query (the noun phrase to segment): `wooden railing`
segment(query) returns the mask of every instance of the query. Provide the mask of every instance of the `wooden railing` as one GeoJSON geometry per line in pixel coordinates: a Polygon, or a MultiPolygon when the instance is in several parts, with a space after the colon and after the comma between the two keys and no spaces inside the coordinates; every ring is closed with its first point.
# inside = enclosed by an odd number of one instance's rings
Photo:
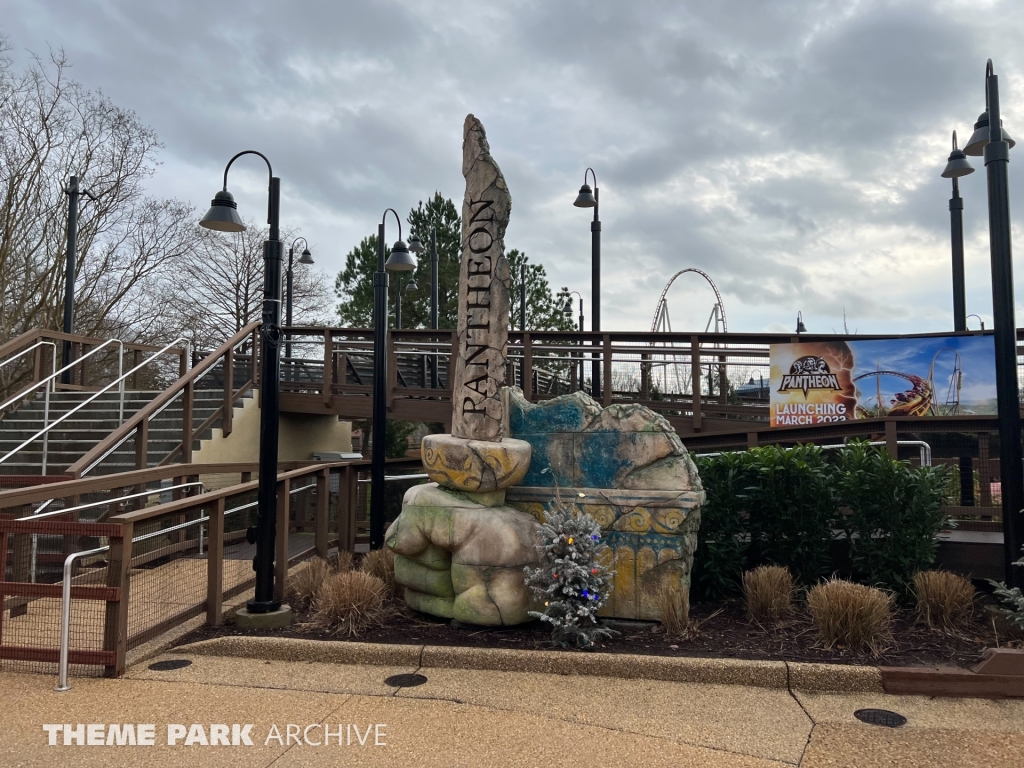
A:
{"type": "Polygon", "coordinates": [[[167,455],[161,458],[160,464],[166,464],[178,459],[183,463],[191,462],[193,441],[219,420],[226,436],[232,431],[232,415],[235,402],[253,388],[258,378],[258,362],[257,355],[259,322],[254,322],[239,331],[190,370],[183,373],[177,380],[69,467],[65,474],[78,478],[90,470],[126,441],[134,437],[136,470],[148,467],[149,422],[177,397],[182,397],[182,435],[180,443],[167,455]],[[197,428],[193,423],[194,401],[197,383],[218,365],[222,365],[223,377],[222,386],[223,398],[217,409],[197,428]],[[238,346],[249,343],[252,348],[250,375],[245,382],[236,387],[234,383],[235,351],[238,346]]]}

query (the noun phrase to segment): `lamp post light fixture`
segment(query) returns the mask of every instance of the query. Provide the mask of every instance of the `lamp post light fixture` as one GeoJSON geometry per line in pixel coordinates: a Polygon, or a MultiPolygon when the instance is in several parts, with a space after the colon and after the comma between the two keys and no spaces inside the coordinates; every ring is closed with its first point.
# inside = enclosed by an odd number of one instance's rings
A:
{"type": "Polygon", "coordinates": [[[968,155],[983,151],[987,177],[990,249],[992,278],[995,360],[1000,447],[1000,464],[1005,575],[1006,581],[1010,586],[1024,587],[1024,569],[1011,564],[1020,557],[1024,541],[1024,468],[1022,464],[1021,426],[1017,362],[1017,351],[1012,262],[1012,249],[1008,187],[1008,171],[1009,151],[1014,142],[1001,126],[998,79],[993,70],[992,61],[988,60],[986,66],[986,115],[989,119],[987,144],[978,134],[984,127],[980,118],[979,126],[965,150],[968,155]]]}
{"type": "MultiPolygon", "coordinates": [[[[396,321],[395,326],[396,330],[402,328],[402,302],[403,284],[400,276],[398,279],[396,293],[395,315],[396,321]]],[[[414,291],[418,289],[418,285],[412,276],[404,286],[404,290],[414,291]]]]}
{"type": "MultiPolygon", "coordinates": [[[[65,334],[73,334],[74,324],[74,287],[76,275],[76,260],[78,221],[80,195],[84,195],[94,201],[98,198],[88,189],[81,189],[77,175],[72,175],[64,191],[68,195],[69,203],[67,220],[66,249],[65,286],[63,328],[65,334]]],[[[62,359],[65,369],[61,376],[63,384],[71,384],[72,370],[67,367],[72,362],[73,348],[71,340],[67,339],[63,341],[62,359]]]]}
{"type": "Polygon", "coordinates": [[[798,336],[802,333],[808,332],[804,323],[802,317],[802,311],[798,311],[797,321],[796,332],[798,336]]]}
{"type": "MultiPolygon", "coordinates": [[[[574,202],[574,206],[584,208],[594,208],[594,216],[591,224],[592,240],[592,318],[591,323],[592,331],[597,332],[601,331],[600,318],[601,290],[600,280],[601,244],[601,224],[599,216],[599,191],[595,173],[592,168],[587,168],[584,181],[574,202]],[[587,184],[588,174],[592,176],[594,184],[593,189],[587,184]]],[[[597,399],[601,399],[601,366],[596,352],[593,359],[592,380],[593,396],[597,399]]]]}
{"type": "Polygon", "coordinates": [[[372,430],[370,529],[370,549],[380,549],[384,546],[385,523],[385,450],[386,436],[387,316],[388,270],[400,272],[414,270],[418,262],[401,236],[401,221],[395,209],[389,208],[384,211],[378,230],[378,250],[377,269],[374,275],[374,319],[372,430]],[[388,212],[393,214],[398,224],[398,240],[394,243],[390,255],[385,263],[385,223],[388,212]]]}
{"type": "Polygon", "coordinates": [[[980,316],[976,314],[967,315],[967,318],[974,317],[978,319],[980,324],[980,330],[983,331],[985,330],[985,326],[984,322],[980,316]]]}
{"type": "Polygon", "coordinates": [[[963,201],[960,196],[958,179],[975,171],[966,157],[965,152],[957,147],[956,131],[952,132],[952,150],[941,176],[952,180],[952,196],[949,202],[951,229],[953,299],[954,331],[966,331],[966,309],[963,222],[963,201]]]}
{"type": "MultiPolygon", "coordinates": [[[[299,257],[298,263],[308,265],[314,264],[314,260],[304,237],[298,237],[293,242],[289,248],[288,257],[288,266],[286,274],[286,327],[291,328],[293,321],[293,259],[295,246],[300,240],[304,243],[304,248],[299,257]]],[[[291,357],[291,346],[289,340],[286,344],[285,356],[287,359],[291,357]]]]}
{"type": "Polygon", "coordinates": [[[257,546],[253,564],[255,575],[255,595],[247,604],[248,613],[270,613],[280,610],[284,584],[279,582],[275,591],[275,552],[277,505],[277,477],[279,422],[280,328],[283,247],[279,231],[280,179],[274,176],[270,162],[261,152],[246,150],[233,156],[224,170],[223,189],[216,193],[209,210],[199,223],[205,228],[215,231],[237,233],[246,229],[237,212],[237,205],[227,187],[228,172],[236,159],[253,153],[263,159],[269,171],[268,204],[269,235],[264,244],[264,296],[260,334],[260,359],[262,363],[260,387],[260,433],[257,525],[246,530],[246,541],[257,546]]]}

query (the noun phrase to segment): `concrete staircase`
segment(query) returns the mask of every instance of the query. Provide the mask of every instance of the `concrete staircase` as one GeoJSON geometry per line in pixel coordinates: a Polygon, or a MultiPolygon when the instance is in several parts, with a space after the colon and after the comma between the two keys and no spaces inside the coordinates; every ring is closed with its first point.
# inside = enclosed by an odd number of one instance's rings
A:
{"type": "MultiPolygon", "coordinates": [[[[119,394],[113,392],[103,394],[54,428],[49,433],[46,475],[59,475],[119,426],[119,394]]],[[[0,418],[0,458],[43,428],[44,420],[44,401],[41,393],[0,418]]],[[[148,466],[155,466],[180,443],[183,430],[181,401],[179,397],[155,417],[149,424],[148,466]]],[[[43,442],[41,436],[0,464],[0,475],[42,475],[43,442]]],[[[91,471],[90,475],[107,474],[135,469],[134,439],[130,438],[91,471]]],[[[203,423],[224,400],[221,388],[195,391],[193,429],[203,423]]],[[[94,394],[90,392],[61,391],[50,394],[49,420],[50,424],[94,394]]],[[[125,420],[143,407],[160,393],[155,391],[133,391],[125,393],[124,414],[125,420]]],[[[194,442],[193,448],[198,450],[201,440],[211,437],[210,430],[194,442]]]]}

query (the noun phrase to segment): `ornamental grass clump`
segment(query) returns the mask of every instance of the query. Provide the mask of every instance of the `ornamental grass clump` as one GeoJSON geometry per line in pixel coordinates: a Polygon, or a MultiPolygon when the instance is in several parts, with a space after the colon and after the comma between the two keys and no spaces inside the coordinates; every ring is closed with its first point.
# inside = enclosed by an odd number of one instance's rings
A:
{"type": "Polygon", "coordinates": [[[313,615],[309,623],[312,627],[337,635],[357,636],[366,629],[383,624],[389,612],[387,607],[388,587],[383,581],[375,576],[359,571],[345,571],[332,574],[323,583],[312,600],[313,615]]]}
{"type": "Polygon", "coordinates": [[[959,575],[944,571],[933,570],[916,573],[912,580],[913,591],[916,597],[918,618],[932,627],[953,628],[965,624],[973,611],[975,589],[971,581],[959,575]]]}
{"type": "Polygon", "coordinates": [[[310,605],[320,587],[333,571],[332,567],[325,559],[314,557],[295,570],[288,578],[289,594],[297,607],[304,608],[310,605]]]}
{"type": "Polygon", "coordinates": [[[381,580],[387,587],[388,595],[392,597],[400,597],[401,586],[397,584],[395,576],[395,561],[394,554],[388,547],[377,550],[372,550],[363,556],[360,563],[360,570],[381,580]]]}
{"type": "Polygon", "coordinates": [[[893,597],[879,589],[834,578],[812,587],[807,594],[807,605],[824,647],[828,649],[835,647],[857,650],[869,649],[877,655],[891,636],[893,597]]]}
{"type": "Polygon", "coordinates": [[[744,573],[742,582],[747,614],[750,619],[756,621],[777,621],[790,612],[792,607],[793,579],[789,569],[779,566],[760,566],[744,573]]]}
{"type": "Polygon", "coordinates": [[[689,601],[687,592],[679,586],[664,582],[655,594],[657,608],[661,623],[668,637],[682,637],[689,627],[689,601]]]}
{"type": "Polygon", "coordinates": [[[352,569],[353,561],[353,553],[347,550],[339,550],[335,556],[331,556],[330,561],[335,570],[339,572],[347,571],[352,569]]]}
{"type": "Polygon", "coordinates": [[[549,507],[545,523],[540,526],[540,568],[525,568],[526,584],[543,607],[543,611],[530,611],[529,615],[551,625],[553,642],[562,647],[593,648],[598,640],[613,636],[614,631],[600,625],[596,614],[606,601],[610,587],[606,568],[596,559],[603,546],[600,542],[600,527],[592,516],[556,498],[549,507]]]}

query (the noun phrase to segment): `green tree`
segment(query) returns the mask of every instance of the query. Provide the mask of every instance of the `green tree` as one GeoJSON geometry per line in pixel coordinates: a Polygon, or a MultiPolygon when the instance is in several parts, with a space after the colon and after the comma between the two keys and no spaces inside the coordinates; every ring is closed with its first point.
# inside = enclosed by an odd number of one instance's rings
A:
{"type": "MultiPolygon", "coordinates": [[[[439,259],[438,280],[438,312],[440,329],[457,327],[459,270],[461,257],[461,219],[453,202],[436,192],[427,202],[421,201],[409,212],[407,238],[416,235],[423,241],[424,251],[419,255],[417,268],[413,273],[417,286],[413,291],[408,290],[409,274],[390,274],[388,309],[390,326],[394,327],[393,317],[399,281],[402,285],[402,324],[404,328],[430,328],[431,232],[435,231],[439,259]]],[[[517,249],[507,251],[512,277],[510,294],[512,329],[519,329],[519,302],[522,266],[526,265],[527,326],[532,330],[573,330],[576,326],[575,314],[567,318],[562,311],[569,293],[567,287],[553,294],[543,265],[529,263],[529,258],[517,249]]],[[[372,326],[373,296],[372,278],[377,262],[377,236],[371,234],[347,254],[345,266],[335,279],[335,291],[340,301],[337,307],[338,320],[345,327],[368,328],[372,326]]]]}
{"type": "Polygon", "coordinates": [[[570,295],[568,287],[563,287],[557,294],[553,293],[548,281],[545,268],[542,264],[532,264],[526,254],[515,248],[506,253],[509,262],[512,284],[510,292],[510,325],[513,330],[519,330],[522,326],[520,316],[520,301],[523,288],[523,270],[525,266],[526,320],[525,329],[530,330],[575,330],[577,326],[577,312],[575,306],[571,315],[567,316],[562,312],[570,295]]]}

